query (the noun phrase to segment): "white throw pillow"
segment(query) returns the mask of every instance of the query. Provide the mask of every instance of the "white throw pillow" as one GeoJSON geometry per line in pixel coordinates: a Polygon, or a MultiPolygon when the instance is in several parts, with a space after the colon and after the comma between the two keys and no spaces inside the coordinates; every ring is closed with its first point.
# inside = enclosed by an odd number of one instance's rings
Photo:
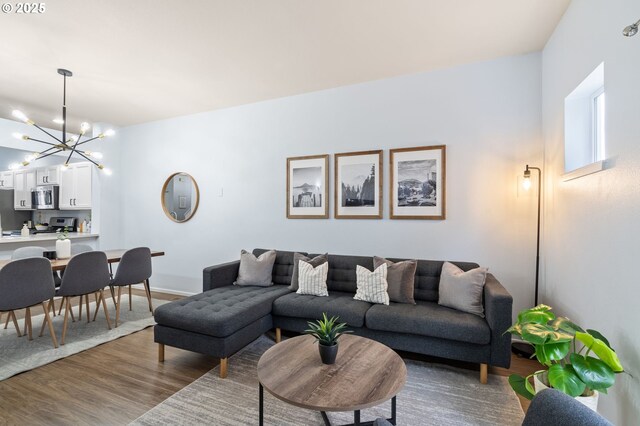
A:
{"type": "Polygon", "coordinates": [[[367,268],[357,265],[356,271],[357,279],[357,291],[353,299],[379,304],[389,305],[389,301],[387,275],[388,268],[386,262],[371,272],[367,268]]]}
{"type": "Polygon", "coordinates": [[[444,306],[484,317],[483,296],[483,291],[486,279],[487,269],[480,267],[465,272],[454,264],[448,262],[444,262],[440,278],[439,287],[439,297],[438,304],[444,306]]]}
{"type": "Polygon", "coordinates": [[[315,267],[309,263],[299,259],[298,268],[298,289],[296,294],[322,296],[329,296],[326,282],[327,280],[329,265],[327,261],[315,267]]]}

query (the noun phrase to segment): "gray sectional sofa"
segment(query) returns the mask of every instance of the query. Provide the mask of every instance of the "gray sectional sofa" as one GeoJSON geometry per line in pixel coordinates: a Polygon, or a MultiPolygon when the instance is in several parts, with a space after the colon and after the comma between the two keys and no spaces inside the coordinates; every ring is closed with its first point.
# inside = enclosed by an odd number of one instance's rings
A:
{"type": "MultiPolygon", "coordinates": [[[[155,311],[154,339],[159,345],[159,360],[164,361],[164,344],[221,358],[220,375],[225,378],[227,371],[227,358],[269,330],[276,328],[276,341],[280,340],[280,330],[303,332],[307,327],[307,321],[320,318],[323,312],[340,317],[355,334],[374,339],[394,349],[481,364],[481,382],[486,381],[487,365],[509,368],[510,362],[510,335],[502,335],[512,322],[512,297],[493,275],[488,274],[484,290],[485,318],[438,305],[438,284],[443,261],[418,260],[415,281],[415,305],[390,302],[389,306],[372,304],[352,299],[356,290],[356,266],[361,265],[373,271],[373,258],[368,256],[329,255],[328,297],[301,295],[289,290],[293,266],[293,252],[278,251],[273,271],[273,287],[234,286],[239,267],[239,261],[208,267],[203,272],[203,293],[160,306],[155,311]]],[[[452,262],[465,271],[477,267],[476,263],[452,262]]],[[[267,250],[257,249],[253,253],[258,256],[267,250]]],[[[388,259],[396,262],[403,259],[388,259]]]]}

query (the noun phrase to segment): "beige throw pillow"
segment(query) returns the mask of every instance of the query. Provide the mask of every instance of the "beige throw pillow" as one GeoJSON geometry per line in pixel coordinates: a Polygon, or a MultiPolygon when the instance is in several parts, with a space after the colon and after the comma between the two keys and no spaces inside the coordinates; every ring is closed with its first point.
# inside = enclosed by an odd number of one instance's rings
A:
{"type": "Polygon", "coordinates": [[[247,286],[260,286],[264,287],[273,285],[272,277],[273,269],[276,257],[276,251],[272,250],[265,252],[258,257],[242,249],[241,253],[239,271],[237,279],[234,285],[247,286]]]}
{"type": "Polygon", "coordinates": [[[373,271],[373,272],[364,267],[357,265],[356,269],[357,281],[357,290],[354,299],[377,304],[389,305],[389,296],[387,291],[388,287],[387,278],[387,266],[385,262],[373,271]]]}
{"type": "Polygon", "coordinates": [[[448,262],[444,262],[440,278],[439,287],[439,298],[438,303],[441,305],[480,316],[484,318],[483,295],[483,290],[486,278],[487,268],[480,267],[465,272],[461,269],[453,264],[448,262]]]}
{"type": "Polygon", "coordinates": [[[417,267],[417,260],[400,261],[395,263],[382,257],[374,256],[374,269],[385,263],[388,269],[387,273],[388,291],[389,298],[391,302],[412,304],[416,304],[414,298],[414,289],[415,275],[417,267]]]}
{"type": "Polygon", "coordinates": [[[329,296],[326,282],[328,274],[329,264],[326,262],[314,267],[309,263],[299,259],[298,270],[299,274],[298,281],[299,288],[295,293],[303,295],[326,296],[329,296]]]}

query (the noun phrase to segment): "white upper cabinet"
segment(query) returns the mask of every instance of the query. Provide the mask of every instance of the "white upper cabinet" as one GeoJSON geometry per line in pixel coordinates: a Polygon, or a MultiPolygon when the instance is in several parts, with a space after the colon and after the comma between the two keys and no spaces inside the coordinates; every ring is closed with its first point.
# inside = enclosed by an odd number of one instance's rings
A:
{"type": "Polygon", "coordinates": [[[60,170],[60,183],[59,210],[85,210],[91,208],[91,204],[92,192],[91,188],[92,172],[92,165],[89,163],[75,163],[69,165],[68,170],[60,170]]]}
{"type": "Polygon", "coordinates": [[[14,195],[14,210],[33,210],[31,194],[31,190],[36,187],[36,174],[35,170],[21,170],[13,173],[14,195]]]}
{"type": "Polygon", "coordinates": [[[36,177],[37,179],[37,185],[47,185],[52,184],[56,185],[60,184],[60,171],[59,166],[50,166],[37,169],[36,177]]]}
{"type": "Polygon", "coordinates": [[[0,190],[5,189],[13,189],[13,183],[14,179],[13,176],[14,175],[13,171],[4,171],[0,172],[0,190]]]}

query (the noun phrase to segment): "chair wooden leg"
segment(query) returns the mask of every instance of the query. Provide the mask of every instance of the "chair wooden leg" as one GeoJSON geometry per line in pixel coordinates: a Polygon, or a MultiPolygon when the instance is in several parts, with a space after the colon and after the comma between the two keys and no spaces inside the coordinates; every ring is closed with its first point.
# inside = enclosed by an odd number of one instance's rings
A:
{"type": "Polygon", "coordinates": [[[158,343],[158,360],[160,363],[164,362],[165,358],[165,345],[160,343],[159,345],[158,343]]]}
{"type": "Polygon", "coordinates": [[[28,336],[29,341],[33,340],[32,334],[31,313],[30,307],[25,308],[25,324],[26,332],[25,332],[28,336]]]}
{"type": "Polygon", "coordinates": [[[144,285],[146,291],[149,307],[150,312],[153,313],[153,309],[151,293],[149,279],[145,280],[144,285]]]}
{"type": "Polygon", "coordinates": [[[480,366],[480,383],[483,384],[487,384],[488,378],[488,365],[485,363],[481,363],[480,366]]]}
{"type": "Polygon", "coordinates": [[[117,307],[117,304],[115,296],[115,291],[113,286],[110,286],[110,290],[112,297],[113,302],[114,304],[114,308],[117,307]]]}
{"type": "Polygon", "coordinates": [[[132,311],[132,287],[130,284],[128,287],[129,305],[129,311],[132,311]]]}
{"type": "MultiPolygon", "coordinates": [[[[111,326],[110,319],[107,307],[106,300],[103,294],[103,290],[100,290],[100,297],[99,297],[102,302],[103,309],[105,314],[106,322],[107,320],[108,329],[111,330],[111,326]]],[[[98,304],[96,307],[96,313],[98,309],[98,304]]]]}
{"type": "Polygon", "coordinates": [[[65,298],[61,299],[61,303],[58,311],[58,316],[60,316],[64,305],[64,299],[65,298]]]}
{"type": "Polygon", "coordinates": [[[95,323],[98,313],[99,309],[101,305],[102,293],[100,290],[98,293],[97,291],[95,295],[96,303],[96,308],[94,313],[93,320],[95,323]]]}
{"type": "Polygon", "coordinates": [[[9,314],[8,318],[11,318],[16,330],[18,337],[22,337],[22,334],[15,315],[14,311],[10,311],[9,314]]]}
{"type": "Polygon", "coordinates": [[[118,286],[117,302],[116,306],[116,310],[115,329],[116,327],[117,329],[120,316],[121,298],[121,294],[122,286],[118,286]]]}
{"type": "Polygon", "coordinates": [[[69,313],[71,309],[70,302],[70,297],[64,297],[63,302],[65,305],[65,309],[63,326],[63,330],[60,344],[63,345],[65,344],[65,340],[68,323],[69,313]]]}
{"type": "Polygon", "coordinates": [[[5,322],[4,329],[7,329],[8,327],[9,322],[11,318],[11,314],[9,313],[7,316],[7,318],[5,322]]]}
{"type": "Polygon", "coordinates": [[[228,373],[228,358],[224,358],[220,359],[220,378],[226,378],[228,373]]]}
{"type": "Polygon", "coordinates": [[[275,331],[275,339],[276,343],[280,343],[281,341],[281,330],[280,328],[276,328],[275,331]]]}
{"type": "Polygon", "coordinates": [[[80,296],[79,297],[79,309],[78,320],[80,321],[82,318],[83,306],[83,302],[84,296],[82,295],[80,296]]]}
{"type": "Polygon", "coordinates": [[[55,303],[53,296],[50,300],[51,304],[52,307],[53,305],[53,309],[52,312],[54,318],[56,316],[55,303]]]}
{"type": "MultiPolygon", "coordinates": [[[[45,322],[49,325],[48,326],[51,337],[54,347],[54,348],[58,348],[58,344],[51,318],[49,315],[49,310],[51,307],[51,305],[47,306],[46,307],[44,302],[42,302],[42,306],[45,313],[45,319],[43,323],[43,327],[45,322]]],[[[55,308],[53,310],[55,313],[55,308]]],[[[41,334],[42,336],[42,331],[41,334]]]]}
{"type": "MultiPolygon", "coordinates": [[[[87,295],[85,295],[86,312],[87,316],[87,323],[91,322],[90,312],[89,295],[88,293],[87,295]]],[[[97,310],[97,307],[96,308],[97,310]]]]}

